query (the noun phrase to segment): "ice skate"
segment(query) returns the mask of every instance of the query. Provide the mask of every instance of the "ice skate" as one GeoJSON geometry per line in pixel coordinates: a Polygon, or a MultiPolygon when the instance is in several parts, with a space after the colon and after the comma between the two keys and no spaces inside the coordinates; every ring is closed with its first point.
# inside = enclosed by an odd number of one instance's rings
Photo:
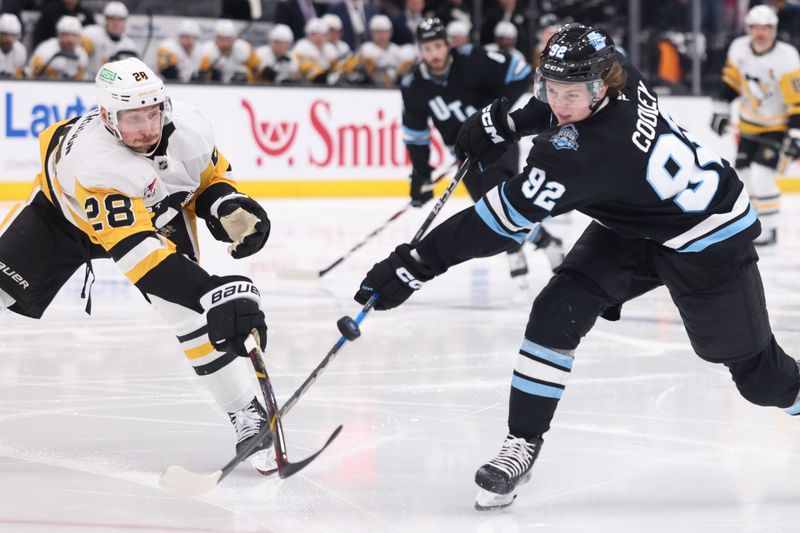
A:
{"type": "Polygon", "coordinates": [[[777,243],[777,229],[772,228],[763,230],[762,232],[753,242],[754,245],[761,248],[765,248],[774,247],[777,243]]]}
{"type": "Polygon", "coordinates": [[[535,250],[543,252],[547,258],[551,268],[554,271],[562,264],[565,256],[562,240],[547,232],[543,225],[534,238],[530,241],[535,250]]]}
{"type": "Polygon", "coordinates": [[[539,453],[543,442],[541,438],[535,437],[528,440],[509,434],[506,438],[497,456],[479,468],[475,477],[475,482],[481,489],[476,497],[475,508],[480,511],[500,509],[511,505],[516,497],[516,488],[530,480],[530,470],[539,453]]]}
{"type": "MultiPolygon", "coordinates": [[[[236,452],[247,446],[255,437],[264,424],[268,424],[269,417],[265,410],[257,399],[254,399],[244,408],[228,415],[235,429],[237,437],[236,452]]],[[[246,459],[256,470],[269,470],[276,467],[275,457],[272,447],[272,438],[271,433],[267,433],[263,441],[246,459]]]]}

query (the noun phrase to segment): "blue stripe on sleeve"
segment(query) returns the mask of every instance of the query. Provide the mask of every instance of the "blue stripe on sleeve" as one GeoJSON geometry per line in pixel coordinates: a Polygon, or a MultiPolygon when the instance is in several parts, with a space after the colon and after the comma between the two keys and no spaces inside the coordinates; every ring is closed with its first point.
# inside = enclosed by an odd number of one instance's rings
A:
{"type": "Polygon", "coordinates": [[[523,227],[528,227],[532,226],[536,223],[529,220],[516,210],[512,205],[506,196],[504,190],[507,182],[503,182],[499,189],[501,201],[506,208],[512,222],[518,226],[523,227]]]}
{"type": "Polygon", "coordinates": [[[696,241],[686,248],[679,250],[679,252],[699,252],[716,243],[723,241],[740,232],[750,227],[757,220],[757,214],[751,203],[746,215],[734,223],[706,236],[700,240],[696,241]]]}
{"type": "Polygon", "coordinates": [[[490,210],[483,199],[480,199],[474,206],[475,210],[478,215],[490,229],[502,236],[513,240],[521,244],[523,243],[526,235],[513,233],[509,231],[497,221],[495,217],[490,210]]]}
{"type": "Polygon", "coordinates": [[[505,84],[521,80],[530,74],[531,70],[530,66],[526,65],[519,73],[515,72],[516,68],[520,65],[520,60],[512,56],[511,60],[505,79],[505,84]]]}

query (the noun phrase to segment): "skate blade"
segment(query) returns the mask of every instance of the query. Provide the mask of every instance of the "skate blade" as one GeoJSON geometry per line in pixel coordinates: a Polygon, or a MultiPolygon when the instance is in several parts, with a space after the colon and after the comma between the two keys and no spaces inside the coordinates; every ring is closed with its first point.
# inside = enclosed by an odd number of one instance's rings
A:
{"type": "Polygon", "coordinates": [[[260,473],[275,470],[277,469],[277,464],[273,450],[270,448],[257,451],[245,459],[254,469],[260,473]]]}
{"type": "Polygon", "coordinates": [[[475,501],[474,508],[479,511],[489,511],[502,509],[511,505],[517,497],[516,490],[508,494],[499,494],[493,493],[484,489],[480,489],[475,501]]]}

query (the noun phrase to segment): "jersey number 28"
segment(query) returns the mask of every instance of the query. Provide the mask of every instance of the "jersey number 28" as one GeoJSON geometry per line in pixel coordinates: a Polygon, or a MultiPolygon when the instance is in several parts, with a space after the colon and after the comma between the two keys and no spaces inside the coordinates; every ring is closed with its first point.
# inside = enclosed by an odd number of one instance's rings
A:
{"type": "Polygon", "coordinates": [[[133,212],[131,199],[120,194],[111,194],[104,196],[101,209],[101,202],[95,197],[91,196],[85,199],[84,209],[94,230],[99,232],[105,230],[105,224],[112,228],[132,226],[135,221],[135,216],[133,212]]]}

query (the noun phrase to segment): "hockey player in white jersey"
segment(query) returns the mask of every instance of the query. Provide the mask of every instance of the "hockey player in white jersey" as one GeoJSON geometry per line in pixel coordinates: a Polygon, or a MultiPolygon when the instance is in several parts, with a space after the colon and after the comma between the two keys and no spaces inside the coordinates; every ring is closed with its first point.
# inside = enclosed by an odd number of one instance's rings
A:
{"type": "Polygon", "coordinates": [[[158,44],[157,51],[157,62],[159,74],[166,80],[176,80],[188,83],[198,71],[200,66],[202,50],[198,43],[200,35],[200,28],[197,22],[191,19],[186,19],[181,22],[176,39],[167,39],[158,44]]]}
{"type": "Polygon", "coordinates": [[[518,36],[518,30],[511,22],[505,21],[501,21],[495,26],[494,33],[495,42],[483,46],[487,51],[502,52],[507,54],[515,58],[520,61],[527,61],[523,53],[516,48],[516,44],[518,36]]]}
{"type": "Polygon", "coordinates": [[[122,2],[112,1],[105,5],[103,12],[105,20],[104,25],[91,25],[85,28],[81,37],[81,44],[89,57],[89,63],[87,71],[87,78],[93,79],[102,64],[127,57],[135,57],[139,54],[133,40],[125,34],[127,19],[129,13],[127,7],[122,2]]]}
{"type": "MultiPolygon", "coordinates": [[[[235,259],[259,252],[269,236],[270,224],[265,211],[256,201],[237,191],[229,163],[216,147],[212,127],[195,107],[169,100],[162,81],[141,60],[130,58],[102,66],[96,79],[97,108],[82,116],[55,123],[39,135],[42,170],[36,178],[30,201],[21,209],[15,209],[0,231],[0,262],[11,275],[0,276],[0,307],[31,318],[40,318],[60,289],[78,268],[86,264],[88,277],[92,259],[110,257],[173,330],[186,357],[221,408],[229,414],[237,439],[237,449],[247,444],[267,418],[256,397],[247,360],[243,342],[253,329],[258,330],[260,343],[265,347],[267,330],[258,290],[249,279],[242,276],[212,276],[198,265],[196,216],[204,220],[215,239],[231,243],[228,250],[235,259]]],[[[269,455],[270,437],[261,444],[260,460],[269,455]]]]}
{"type": "Polygon", "coordinates": [[[259,60],[256,69],[257,78],[268,83],[278,84],[296,81],[300,80],[300,70],[297,61],[291,52],[291,48],[294,42],[294,36],[290,27],[283,24],[275,24],[270,31],[268,44],[256,48],[255,53],[259,60]]]}
{"type": "Polygon", "coordinates": [[[396,87],[400,79],[414,66],[415,54],[415,47],[411,45],[403,47],[391,42],[392,32],[392,23],[386,15],[374,15],[369,23],[371,40],[364,43],[359,50],[359,57],[367,76],[375,85],[383,87],[396,87]]]}
{"type": "Polygon", "coordinates": [[[470,43],[470,39],[471,25],[465,21],[459,20],[453,20],[447,24],[446,31],[448,44],[452,48],[456,48],[470,43]]]}
{"type": "Polygon", "coordinates": [[[747,34],[734,40],[729,47],[727,61],[722,73],[723,89],[720,100],[715,103],[715,110],[712,120],[712,128],[720,135],[724,133],[730,120],[730,101],[739,98],[739,128],[740,138],[735,167],[749,193],[763,228],[761,235],[754,241],[756,245],[771,245],[776,243],[780,202],[780,190],[776,181],[780,160],[788,154],[800,154],[800,55],[792,45],[776,40],[778,16],[769,6],[760,5],[750,9],[745,19],[747,34]]]}
{"type": "Polygon", "coordinates": [[[329,13],[321,17],[326,23],[328,28],[327,37],[328,41],[336,48],[336,59],[338,63],[342,64],[348,60],[353,55],[353,51],[347,42],[341,40],[342,30],[342,22],[338,15],[329,13]]]}
{"type": "Polygon", "coordinates": [[[25,47],[19,40],[21,32],[21,25],[18,18],[11,13],[0,14],[0,79],[20,79],[24,77],[24,68],[27,56],[27,52],[25,47]]]}
{"type": "Polygon", "coordinates": [[[253,72],[258,61],[250,43],[238,37],[235,26],[231,20],[219,20],[215,27],[215,40],[203,45],[199,75],[199,79],[207,81],[219,81],[225,83],[235,82],[240,83],[254,80],[253,72]]]}
{"type": "Polygon", "coordinates": [[[327,23],[321,18],[309,19],[305,26],[306,37],[302,38],[294,45],[292,52],[299,65],[302,79],[312,83],[333,84],[338,81],[337,61],[338,53],[336,49],[327,39],[328,29],[327,23]]]}
{"type": "Polygon", "coordinates": [[[83,28],[80,22],[76,17],[68,16],[62,16],[56,24],[57,36],[44,41],[37,46],[30,58],[27,76],[32,79],[75,80],[85,80],[88,63],[88,57],[85,51],[80,45],[80,36],[83,28]]]}

